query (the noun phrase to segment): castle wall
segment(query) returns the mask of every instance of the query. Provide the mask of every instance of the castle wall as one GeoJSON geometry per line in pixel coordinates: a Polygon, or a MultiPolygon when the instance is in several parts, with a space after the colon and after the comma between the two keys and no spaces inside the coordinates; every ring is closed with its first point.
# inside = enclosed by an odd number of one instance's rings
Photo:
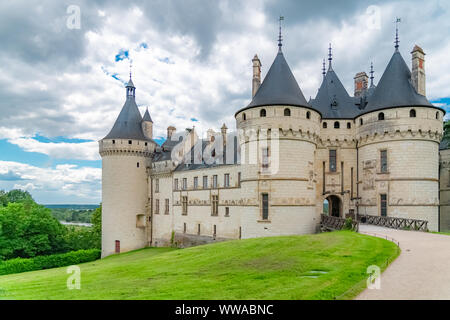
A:
{"type": "Polygon", "coordinates": [[[440,150],[440,213],[440,231],[450,231],[450,149],[440,150]]]}
{"type": "Polygon", "coordinates": [[[316,112],[307,108],[276,106],[252,108],[241,112],[236,115],[238,130],[241,130],[242,193],[243,200],[245,205],[242,209],[242,237],[246,238],[262,236],[269,236],[314,233],[317,229],[320,219],[316,211],[314,172],[314,158],[319,130],[320,115],[316,112]],[[262,167],[262,154],[265,147],[269,147],[270,164],[268,170],[262,167]],[[268,218],[263,220],[263,210],[262,197],[263,193],[268,195],[268,218]],[[261,136],[265,130],[270,130],[269,137],[274,134],[279,136],[279,140],[275,138],[267,142],[261,136]],[[284,116],[285,107],[290,109],[290,116],[284,116]],[[260,117],[261,108],[266,110],[266,117],[260,117]]]}
{"type": "Polygon", "coordinates": [[[315,210],[319,216],[323,211],[323,203],[326,198],[333,195],[337,196],[341,202],[340,216],[344,217],[351,212],[356,212],[356,185],[356,178],[357,172],[355,130],[355,125],[353,120],[324,119],[321,123],[320,137],[316,153],[315,162],[316,198],[317,205],[315,210]],[[336,171],[330,170],[330,150],[336,150],[336,171]],[[339,128],[334,128],[334,122],[339,121],[339,128]],[[326,122],[326,128],[323,127],[326,122]]]}
{"type": "Polygon", "coordinates": [[[356,138],[359,144],[359,190],[361,198],[359,214],[380,215],[381,209],[381,194],[387,194],[387,216],[427,220],[429,229],[436,232],[438,228],[438,148],[440,139],[442,135],[442,117],[436,118],[436,110],[429,108],[415,108],[417,117],[411,118],[409,114],[410,108],[395,108],[362,115],[363,125],[356,118],[357,126],[356,138]],[[381,172],[380,155],[382,150],[387,150],[387,172],[381,172]],[[378,120],[378,112],[384,112],[385,120],[378,120]]]}
{"type": "Polygon", "coordinates": [[[102,257],[115,253],[116,240],[120,241],[120,253],[144,247],[148,244],[146,231],[148,194],[146,169],[150,161],[148,157],[153,146],[147,145],[142,141],[133,140],[131,145],[127,140],[115,140],[113,145],[112,140],[102,140],[100,144],[100,152],[102,156],[102,257]]]}

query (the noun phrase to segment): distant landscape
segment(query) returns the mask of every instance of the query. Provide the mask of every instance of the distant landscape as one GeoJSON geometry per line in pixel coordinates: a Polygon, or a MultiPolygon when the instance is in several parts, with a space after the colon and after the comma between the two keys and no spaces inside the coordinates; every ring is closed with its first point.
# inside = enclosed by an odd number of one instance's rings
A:
{"type": "Polygon", "coordinates": [[[99,205],[92,205],[70,204],[55,204],[51,205],[45,205],[43,206],[51,210],[52,216],[62,223],[66,222],[72,224],[76,224],[81,223],[85,226],[91,223],[91,218],[96,209],[99,208],[99,205]]]}

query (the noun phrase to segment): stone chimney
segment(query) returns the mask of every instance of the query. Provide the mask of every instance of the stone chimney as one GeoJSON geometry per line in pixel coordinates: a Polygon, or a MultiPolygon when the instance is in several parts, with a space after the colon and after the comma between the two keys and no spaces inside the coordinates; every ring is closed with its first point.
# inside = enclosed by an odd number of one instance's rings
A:
{"type": "Polygon", "coordinates": [[[355,75],[354,80],[355,87],[354,88],[354,96],[356,97],[360,97],[368,87],[368,79],[369,79],[366,73],[364,72],[360,72],[355,75]]]}
{"type": "Polygon", "coordinates": [[[172,136],[175,131],[176,133],[176,128],[172,126],[169,126],[167,129],[167,140],[169,140],[172,136]]]}
{"type": "Polygon", "coordinates": [[[411,53],[412,55],[412,81],[413,85],[419,95],[420,94],[426,97],[425,78],[425,63],[424,58],[425,54],[421,47],[415,45],[411,53]]]}
{"type": "Polygon", "coordinates": [[[221,132],[224,145],[225,143],[226,145],[226,141],[227,129],[228,129],[225,124],[225,122],[221,128],[221,132]]]}
{"type": "Polygon", "coordinates": [[[253,71],[252,90],[252,97],[254,97],[261,84],[261,63],[257,55],[255,54],[254,58],[252,59],[253,65],[253,71]]]}

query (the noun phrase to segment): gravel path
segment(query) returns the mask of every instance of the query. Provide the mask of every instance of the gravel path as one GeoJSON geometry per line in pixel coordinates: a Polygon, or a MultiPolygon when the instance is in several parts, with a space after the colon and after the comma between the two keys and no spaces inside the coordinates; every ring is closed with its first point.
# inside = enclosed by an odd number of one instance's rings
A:
{"type": "Polygon", "coordinates": [[[405,299],[409,300],[426,299],[450,299],[450,236],[444,235],[421,232],[397,230],[374,226],[360,224],[360,233],[375,233],[382,236],[387,236],[400,242],[401,253],[397,259],[382,273],[381,278],[380,289],[366,289],[355,299],[360,300],[394,300],[405,299]]]}

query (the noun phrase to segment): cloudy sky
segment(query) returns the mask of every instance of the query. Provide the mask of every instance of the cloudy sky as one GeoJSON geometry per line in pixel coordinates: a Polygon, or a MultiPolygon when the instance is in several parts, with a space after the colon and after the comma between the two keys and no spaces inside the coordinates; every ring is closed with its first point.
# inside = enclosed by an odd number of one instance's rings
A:
{"type": "Polygon", "coordinates": [[[306,98],[314,97],[320,84],[322,59],[326,57],[329,42],[333,47],[333,67],[349,92],[353,93],[353,76],[360,71],[369,71],[370,62],[374,64],[376,83],[394,51],[395,16],[400,16],[400,50],[406,62],[410,65],[410,51],[416,43],[426,51],[427,96],[435,104],[450,110],[450,2],[445,0],[417,1],[366,1],[362,0],[322,1],[274,1],[149,0],[145,1],[45,1],[17,0],[0,2],[0,189],[19,188],[29,190],[37,201],[44,204],[65,203],[96,204],[101,201],[101,160],[98,154],[98,141],[109,132],[124,102],[125,96],[124,84],[127,80],[131,61],[137,102],[143,114],[147,106],[155,124],[154,134],[162,141],[170,124],[180,129],[194,126],[202,132],[209,128],[219,129],[224,121],[231,130],[235,127],[233,114],[248,103],[251,97],[251,60],[256,52],[260,58],[264,77],[277,52],[278,16],[283,15],[283,49],[286,58],[306,98]]]}

